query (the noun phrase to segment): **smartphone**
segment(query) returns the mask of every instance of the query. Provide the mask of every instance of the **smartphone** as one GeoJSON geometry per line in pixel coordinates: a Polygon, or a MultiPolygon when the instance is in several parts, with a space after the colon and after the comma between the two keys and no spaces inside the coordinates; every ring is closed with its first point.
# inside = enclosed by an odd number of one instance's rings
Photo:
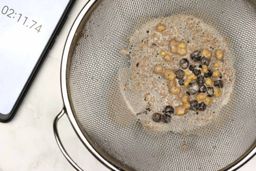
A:
{"type": "Polygon", "coordinates": [[[41,62],[54,41],[54,38],[57,34],[61,26],[65,19],[70,8],[73,3],[73,0],[1,0],[0,3],[0,121],[5,122],[9,121],[13,118],[14,114],[23,98],[41,62]]]}

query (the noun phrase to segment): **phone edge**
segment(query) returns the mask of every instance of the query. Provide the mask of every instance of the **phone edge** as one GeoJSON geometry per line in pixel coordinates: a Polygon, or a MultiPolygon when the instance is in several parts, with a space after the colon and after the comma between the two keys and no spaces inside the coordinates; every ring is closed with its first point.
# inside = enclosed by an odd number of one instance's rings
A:
{"type": "Polygon", "coordinates": [[[30,86],[31,86],[33,81],[39,70],[41,65],[42,65],[45,58],[46,58],[47,54],[52,47],[54,43],[56,38],[60,32],[60,31],[63,26],[65,22],[65,20],[68,16],[69,13],[72,8],[73,4],[74,4],[75,0],[69,0],[69,2],[66,7],[62,14],[60,19],[57,24],[52,34],[43,51],[31,73],[19,96],[12,109],[10,113],[6,114],[1,114],[0,112],[0,122],[5,123],[7,123],[11,121],[15,115],[21,103],[24,99],[25,95],[28,91],[30,86]]]}

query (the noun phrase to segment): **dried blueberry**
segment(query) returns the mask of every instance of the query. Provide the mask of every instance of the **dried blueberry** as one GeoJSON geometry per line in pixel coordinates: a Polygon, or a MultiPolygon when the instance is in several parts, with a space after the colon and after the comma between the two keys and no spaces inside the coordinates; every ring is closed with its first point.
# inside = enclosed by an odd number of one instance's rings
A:
{"type": "Polygon", "coordinates": [[[207,78],[211,77],[213,73],[210,69],[208,72],[204,74],[204,77],[207,78]]]}
{"type": "Polygon", "coordinates": [[[194,101],[190,101],[190,110],[194,110],[195,111],[199,109],[199,104],[197,100],[192,100],[194,101]]]}
{"type": "Polygon", "coordinates": [[[204,93],[207,92],[207,87],[204,85],[200,86],[199,87],[199,91],[200,93],[204,93]]]}
{"type": "Polygon", "coordinates": [[[204,77],[205,76],[199,75],[197,78],[197,82],[199,86],[203,86],[205,82],[204,77]]]}
{"type": "Polygon", "coordinates": [[[209,66],[210,62],[210,60],[204,57],[202,57],[201,60],[201,64],[204,65],[209,66]]]}
{"type": "Polygon", "coordinates": [[[221,80],[217,80],[215,81],[214,82],[214,86],[219,88],[223,88],[223,81],[221,80]]]}
{"type": "Polygon", "coordinates": [[[174,108],[171,106],[169,105],[165,107],[163,111],[164,114],[167,115],[172,116],[170,115],[174,113],[174,108]]]}
{"type": "Polygon", "coordinates": [[[179,79],[178,82],[180,86],[183,86],[184,84],[184,79],[179,79]]]}
{"type": "Polygon", "coordinates": [[[201,58],[200,51],[196,50],[198,51],[195,51],[190,55],[191,59],[195,62],[200,62],[201,58]]]}
{"type": "Polygon", "coordinates": [[[190,95],[194,95],[194,94],[198,93],[199,89],[199,87],[197,83],[195,82],[193,82],[189,84],[188,92],[190,95]]]}
{"type": "Polygon", "coordinates": [[[201,111],[205,111],[207,106],[206,105],[203,101],[202,103],[199,103],[198,106],[198,110],[201,111]]]}
{"type": "Polygon", "coordinates": [[[184,71],[180,69],[175,72],[177,80],[178,79],[183,79],[185,75],[184,71]]]}
{"type": "Polygon", "coordinates": [[[209,97],[213,97],[214,95],[214,88],[212,87],[207,87],[207,94],[209,97]]]}
{"type": "Polygon", "coordinates": [[[159,113],[154,113],[152,116],[152,120],[155,122],[160,122],[162,117],[163,116],[159,113]]]}
{"type": "Polygon", "coordinates": [[[193,71],[196,67],[194,65],[190,65],[189,68],[189,70],[193,72],[193,71]]]}
{"type": "Polygon", "coordinates": [[[188,59],[184,58],[180,60],[179,64],[182,69],[187,69],[189,67],[189,63],[188,59]]]}
{"type": "Polygon", "coordinates": [[[201,74],[201,71],[198,69],[194,68],[192,72],[193,72],[193,74],[197,76],[201,74]]]}
{"type": "Polygon", "coordinates": [[[161,121],[165,123],[169,123],[171,120],[171,116],[167,115],[162,115],[161,117],[161,121]]]}

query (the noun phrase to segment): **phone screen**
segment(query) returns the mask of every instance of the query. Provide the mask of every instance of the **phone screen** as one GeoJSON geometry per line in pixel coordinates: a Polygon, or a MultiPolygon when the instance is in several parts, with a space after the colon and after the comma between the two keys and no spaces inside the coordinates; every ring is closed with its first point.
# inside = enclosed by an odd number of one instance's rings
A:
{"type": "Polygon", "coordinates": [[[9,115],[12,111],[24,88],[27,82],[34,70],[36,66],[51,38],[70,1],[71,0],[1,0],[0,3],[0,115],[9,115]]]}

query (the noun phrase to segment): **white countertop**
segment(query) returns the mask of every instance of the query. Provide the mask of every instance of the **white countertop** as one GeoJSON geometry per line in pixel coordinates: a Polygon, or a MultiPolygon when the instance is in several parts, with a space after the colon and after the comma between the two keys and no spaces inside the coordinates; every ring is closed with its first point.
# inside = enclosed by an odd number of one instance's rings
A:
{"type": "MultiPolygon", "coordinates": [[[[66,37],[73,21],[86,1],[77,0],[72,9],[67,21],[56,40],[54,45],[49,53],[25,98],[16,115],[10,123],[4,124],[0,123],[0,171],[72,171],[72,168],[62,155],[58,148],[53,134],[52,125],[54,118],[63,107],[60,88],[60,69],[61,57],[66,37]]],[[[77,138],[69,123],[68,119],[64,117],[59,124],[60,134],[67,149],[75,160],[87,171],[93,171],[98,170],[100,171],[107,170],[87,152],[85,148],[77,138]]],[[[256,157],[239,170],[240,171],[252,171],[256,169],[256,157]]]]}

